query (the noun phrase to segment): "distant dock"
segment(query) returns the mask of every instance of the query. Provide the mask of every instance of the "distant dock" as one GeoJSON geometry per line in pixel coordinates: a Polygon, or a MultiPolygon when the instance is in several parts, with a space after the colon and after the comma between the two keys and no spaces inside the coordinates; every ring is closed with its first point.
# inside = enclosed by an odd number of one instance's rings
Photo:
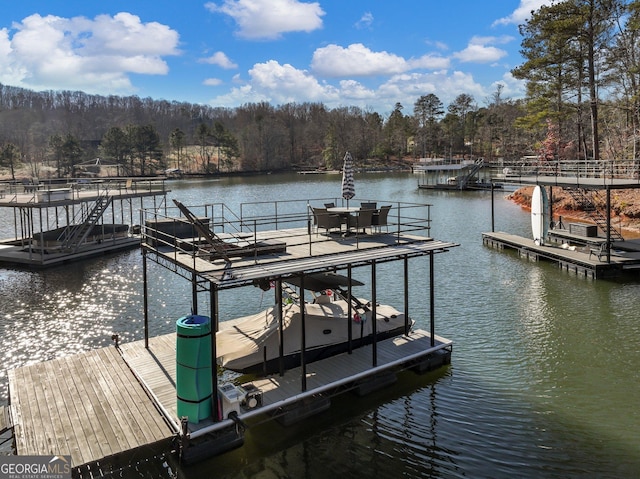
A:
{"type": "MultiPolygon", "coordinates": [[[[114,334],[115,346],[9,370],[9,400],[6,429],[13,429],[15,452],[20,455],[71,455],[75,472],[97,474],[108,469],[110,464],[125,465],[131,460],[159,452],[175,452],[184,463],[194,462],[242,445],[247,420],[276,420],[288,425],[330,407],[331,397],[350,391],[362,395],[393,384],[399,371],[410,370],[420,373],[437,369],[451,362],[452,342],[435,333],[433,256],[458,245],[428,236],[430,218],[417,213],[428,211],[428,205],[395,203],[386,230],[370,228],[348,236],[312,230],[305,200],[302,212],[292,213],[299,204],[243,205],[246,212],[255,207],[288,212],[277,215],[235,217],[238,225],[263,224],[251,233],[230,233],[231,223],[212,206],[198,212],[196,218],[217,218],[214,223],[227,232],[225,238],[237,237],[245,246],[234,255],[200,249],[198,237],[174,237],[154,209],[143,223],[143,276],[146,282],[147,261],[153,261],[193,281],[194,309],[197,314],[198,294],[207,294],[211,301],[211,317],[217,322],[217,295],[227,290],[269,282],[280,283],[293,276],[361,267],[371,268],[372,278],[372,302],[376,302],[375,269],[377,264],[394,261],[404,264],[405,272],[393,279],[408,288],[407,261],[422,258],[429,259],[430,279],[419,278],[426,288],[425,300],[430,302],[429,317],[422,321],[428,328],[420,328],[343,353],[266,376],[240,376],[237,384],[225,381],[213,367],[214,383],[222,402],[214,406],[214,413],[207,419],[189,423],[179,416],[176,402],[177,386],[176,333],[148,337],[149,318],[145,307],[145,339],[121,344],[114,334]],[[286,248],[260,250],[256,247],[276,237],[286,248]],[[223,393],[227,388],[251,392],[235,402],[223,393]],[[275,229],[268,227],[276,224],[285,226],[275,229]],[[245,254],[254,245],[254,254],[245,254]]],[[[405,312],[410,312],[405,292],[405,312]]],[[[213,347],[215,352],[215,335],[210,335],[213,347]]],[[[166,219],[178,217],[175,210],[166,219]]],[[[145,306],[148,301],[145,282],[145,306]]]]}
{"type": "Polygon", "coordinates": [[[3,185],[0,197],[0,208],[12,210],[13,223],[13,237],[0,240],[0,264],[36,269],[45,268],[117,251],[139,247],[140,243],[139,208],[150,207],[147,197],[156,208],[164,204],[168,192],[163,179],[116,178],[111,179],[65,183],[12,184],[7,186],[3,185]]]}
{"type": "Polygon", "coordinates": [[[640,272],[640,240],[625,240],[621,232],[612,225],[611,216],[611,192],[616,190],[640,188],[640,181],[637,177],[637,170],[632,170],[631,178],[623,176],[614,176],[609,174],[614,168],[603,169],[604,163],[596,165],[587,173],[576,169],[562,169],[561,162],[539,162],[536,174],[500,176],[497,181],[520,186],[535,185],[549,189],[549,209],[546,213],[548,224],[548,233],[540,245],[529,238],[502,232],[495,232],[495,220],[492,194],[492,231],[482,234],[483,244],[498,249],[515,249],[521,257],[534,261],[543,260],[554,262],[560,269],[594,279],[612,278],[640,272]],[[553,188],[562,187],[589,213],[592,222],[563,224],[560,216],[557,221],[553,211],[553,188]],[[559,171],[567,171],[566,175],[559,175],[559,171]]]}
{"type": "Polygon", "coordinates": [[[600,253],[600,249],[594,246],[585,246],[572,250],[562,247],[560,243],[549,242],[543,245],[536,245],[532,239],[501,232],[482,233],[483,244],[499,250],[508,249],[515,250],[519,256],[531,261],[539,261],[543,260],[553,262],[562,270],[593,279],[598,279],[618,277],[625,273],[640,272],[640,241],[628,241],[624,243],[625,251],[617,249],[614,242],[613,252],[607,262],[606,253],[600,253]]]}

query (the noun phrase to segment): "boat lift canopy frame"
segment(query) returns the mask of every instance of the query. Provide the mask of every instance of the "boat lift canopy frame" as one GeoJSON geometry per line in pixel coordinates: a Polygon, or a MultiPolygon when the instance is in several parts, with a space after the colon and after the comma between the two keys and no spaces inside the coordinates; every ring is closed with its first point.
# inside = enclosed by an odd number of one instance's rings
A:
{"type": "MultiPolygon", "coordinates": [[[[388,245],[371,249],[359,248],[340,253],[312,255],[279,261],[247,261],[229,266],[229,258],[224,258],[224,264],[200,269],[194,255],[193,264],[176,261],[169,254],[160,254],[158,245],[144,240],[144,230],[142,246],[143,262],[145,347],[149,347],[149,329],[147,289],[147,262],[148,258],[192,281],[192,314],[198,314],[198,293],[208,291],[210,295],[210,314],[213,330],[217,330],[219,320],[218,307],[218,293],[222,290],[269,283],[275,284],[275,301],[282,319],[283,299],[283,283],[290,279],[299,285],[301,292],[305,289],[305,278],[321,273],[333,273],[345,270],[348,278],[347,293],[351,297],[352,271],[354,267],[368,266],[371,270],[371,293],[372,316],[376,316],[377,293],[376,268],[378,264],[395,261],[403,261],[403,279],[405,326],[405,334],[409,334],[409,276],[408,259],[425,256],[429,256],[429,299],[431,347],[435,347],[435,301],[434,254],[445,252],[458,244],[436,240],[427,236],[415,236],[417,222],[427,226],[423,231],[429,231],[430,218],[420,219],[413,213],[401,215],[402,205],[398,204],[397,224],[405,227],[410,235],[401,235],[400,231],[388,233],[386,237],[393,239],[388,245]]],[[[305,355],[305,315],[303,306],[301,312],[302,331],[301,344],[301,369],[300,386],[302,395],[307,391],[305,355]]],[[[373,324],[371,368],[378,367],[375,320],[373,324]]],[[[212,363],[217,364],[217,356],[215,334],[211,334],[212,363]]],[[[280,375],[283,376],[282,323],[280,328],[280,375]]],[[[213,368],[214,395],[217,394],[218,375],[217,368],[213,368]]],[[[218,417],[217,401],[213,401],[213,417],[218,417]]],[[[430,205],[408,204],[407,209],[430,205]]],[[[312,238],[310,223],[305,234],[312,238]]],[[[351,327],[349,327],[349,344],[351,341],[351,327]]],[[[289,234],[300,235],[300,231],[293,233],[289,230],[289,234]]],[[[304,304],[303,296],[299,301],[304,304]]]]}

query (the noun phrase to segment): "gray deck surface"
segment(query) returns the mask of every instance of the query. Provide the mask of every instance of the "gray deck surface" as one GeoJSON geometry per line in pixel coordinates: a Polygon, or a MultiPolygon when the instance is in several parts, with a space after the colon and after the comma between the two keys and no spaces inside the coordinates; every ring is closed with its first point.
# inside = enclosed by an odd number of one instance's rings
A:
{"type": "Polygon", "coordinates": [[[72,356],[39,363],[9,371],[9,384],[16,450],[19,455],[71,455],[72,463],[75,467],[164,440],[172,436],[172,431],[123,360],[115,347],[108,347],[72,356]]]}
{"type": "MultiPolygon", "coordinates": [[[[172,420],[179,424],[176,407],[176,367],[175,334],[169,334],[150,338],[148,351],[144,347],[144,341],[137,341],[121,345],[123,356],[129,365],[135,370],[168,412],[173,415],[172,420]]],[[[372,369],[372,345],[354,350],[352,354],[342,354],[306,365],[307,389],[306,393],[312,394],[315,390],[326,390],[336,383],[341,382],[372,369]]],[[[381,368],[414,355],[426,355],[435,350],[451,345],[451,341],[436,335],[435,346],[431,346],[429,333],[422,330],[415,330],[407,337],[403,336],[379,342],[377,349],[377,366],[381,368]]],[[[283,402],[303,392],[301,388],[301,368],[295,368],[285,372],[285,376],[273,375],[252,381],[253,385],[261,389],[263,393],[263,411],[276,409],[283,402]]],[[[198,424],[188,424],[191,432],[210,425],[212,421],[202,421],[198,424]]]]}

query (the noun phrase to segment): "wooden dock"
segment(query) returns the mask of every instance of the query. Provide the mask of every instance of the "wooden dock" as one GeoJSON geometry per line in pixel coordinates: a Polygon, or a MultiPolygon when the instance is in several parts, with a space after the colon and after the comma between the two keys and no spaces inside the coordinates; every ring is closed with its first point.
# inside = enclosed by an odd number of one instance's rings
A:
{"type": "MultiPolygon", "coordinates": [[[[10,410],[17,455],[70,455],[75,469],[128,454],[169,451],[172,439],[177,436],[180,423],[176,407],[176,370],[175,333],[151,338],[148,350],[142,340],[120,345],[121,351],[113,346],[19,368],[9,371],[10,410]]],[[[415,330],[410,335],[378,342],[377,367],[372,367],[371,346],[359,348],[350,355],[346,353],[307,365],[308,390],[300,391],[300,372],[298,368],[287,371],[284,376],[275,375],[252,381],[253,385],[263,392],[263,406],[239,414],[240,420],[276,411],[294,403],[304,396],[341,392],[357,386],[357,382],[385,371],[395,371],[416,365],[437,351],[450,352],[452,341],[436,336],[433,347],[427,331],[415,330]]],[[[195,438],[202,431],[222,430],[231,424],[230,420],[216,422],[206,420],[197,424],[189,423],[189,434],[195,438]]]]}
{"type": "Polygon", "coordinates": [[[628,241],[624,242],[626,250],[616,250],[615,242],[608,262],[605,254],[599,258],[595,254],[591,254],[591,250],[588,246],[579,248],[574,250],[562,248],[560,244],[554,244],[536,245],[532,239],[502,232],[482,233],[483,244],[498,249],[511,249],[517,251],[520,256],[532,261],[546,260],[556,263],[560,269],[590,278],[597,279],[621,276],[626,272],[632,272],[640,269],[640,244],[636,244],[634,249],[634,243],[628,241]]]}
{"type": "Polygon", "coordinates": [[[166,447],[166,442],[175,434],[114,346],[23,367],[9,371],[10,407],[14,431],[15,448],[18,455],[71,455],[73,467],[81,466],[144,447],[166,447]]]}
{"type": "MultiPolygon", "coordinates": [[[[353,386],[357,379],[372,376],[384,370],[401,369],[414,365],[435,352],[442,350],[450,351],[452,342],[439,336],[435,336],[433,347],[428,331],[416,330],[409,335],[378,342],[377,366],[372,366],[372,346],[355,349],[352,354],[342,354],[309,364],[306,366],[307,390],[302,392],[300,382],[301,372],[300,368],[289,369],[283,376],[275,375],[253,380],[251,384],[262,391],[263,397],[262,407],[241,413],[238,418],[243,420],[253,416],[272,412],[294,401],[300,400],[302,396],[311,396],[332,391],[347,384],[353,386]]],[[[180,424],[176,406],[176,369],[175,334],[170,334],[151,338],[148,350],[144,346],[144,341],[121,344],[123,358],[137,374],[170,417],[169,418],[176,426],[180,424]]],[[[198,437],[198,431],[222,429],[232,424],[229,420],[215,423],[209,419],[196,424],[188,423],[189,431],[192,437],[198,437]]]]}

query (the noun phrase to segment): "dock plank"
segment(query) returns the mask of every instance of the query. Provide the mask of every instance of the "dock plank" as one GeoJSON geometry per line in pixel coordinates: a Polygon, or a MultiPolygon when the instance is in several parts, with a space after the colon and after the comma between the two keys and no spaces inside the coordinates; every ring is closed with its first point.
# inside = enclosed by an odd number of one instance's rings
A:
{"type": "MultiPolygon", "coordinates": [[[[114,446],[118,441],[117,433],[112,429],[101,403],[106,400],[100,393],[99,388],[95,383],[95,374],[89,367],[87,363],[90,355],[83,355],[84,362],[81,366],[74,356],[69,362],[70,372],[81,395],[76,399],[83,403],[87,409],[87,418],[93,425],[93,438],[96,444],[99,448],[99,453],[100,457],[106,457],[112,454],[114,450],[114,446]]],[[[84,463],[86,458],[81,458],[84,463]]]]}
{"type": "Polygon", "coordinates": [[[108,376],[108,385],[115,393],[116,403],[120,412],[118,416],[122,418],[127,417],[138,443],[145,443],[154,442],[165,437],[164,430],[155,418],[155,410],[150,410],[147,396],[141,388],[128,388],[124,379],[129,371],[125,371],[126,365],[119,355],[114,354],[113,348],[98,351],[109,371],[115,373],[108,376]]]}
{"type": "MultiPolygon", "coordinates": [[[[24,432],[20,437],[16,437],[16,446],[18,450],[33,451],[38,450],[36,430],[24,426],[32,423],[38,424],[39,419],[38,414],[37,399],[33,391],[31,376],[29,370],[19,370],[15,372],[16,383],[21,383],[24,387],[20,394],[22,401],[16,404],[23,406],[19,411],[19,416],[21,420],[19,430],[24,432]]],[[[16,402],[12,398],[12,403],[16,402]]]]}
{"type": "Polygon", "coordinates": [[[123,447],[129,449],[135,448],[137,443],[135,427],[131,422],[132,418],[128,409],[122,408],[120,404],[121,400],[119,392],[114,388],[104,363],[97,355],[100,351],[96,351],[96,355],[90,355],[87,359],[87,370],[92,371],[93,375],[90,381],[94,387],[94,393],[99,401],[100,407],[96,413],[96,417],[108,440],[108,453],[104,456],[109,456],[123,447]]]}
{"type": "Polygon", "coordinates": [[[69,395],[64,395],[65,401],[69,406],[69,411],[75,411],[76,416],[72,418],[77,435],[83,440],[78,442],[79,456],[75,458],[72,455],[72,464],[81,464],[88,461],[88,458],[97,457],[101,457],[101,445],[96,441],[97,433],[93,421],[87,419],[93,417],[93,406],[86,398],[86,394],[84,386],[79,379],[75,375],[69,359],[65,364],[66,369],[65,374],[66,381],[65,382],[69,395]],[[69,398],[75,399],[69,402],[69,398]]]}
{"type": "Polygon", "coordinates": [[[75,467],[171,438],[173,432],[114,347],[109,347],[12,370],[9,374],[10,401],[14,412],[14,432],[17,454],[24,455],[70,454],[75,467]]]}
{"type": "Polygon", "coordinates": [[[52,454],[77,455],[79,451],[75,434],[74,428],[70,427],[71,423],[69,417],[68,409],[65,404],[63,397],[59,392],[61,388],[58,381],[57,372],[53,366],[54,362],[45,362],[40,364],[41,367],[40,372],[43,377],[49,378],[50,387],[45,389],[45,397],[52,423],[53,437],[55,441],[52,445],[52,454]],[[72,454],[71,449],[75,449],[72,454]]]}
{"type": "Polygon", "coordinates": [[[63,431],[67,446],[67,450],[61,450],[60,454],[70,455],[74,458],[79,458],[86,455],[90,455],[91,445],[87,434],[83,433],[81,425],[76,423],[77,418],[82,416],[78,413],[78,409],[82,405],[77,401],[65,401],[66,398],[78,396],[72,381],[67,378],[61,376],[56,368],[57,361],[49,361],[44,364],[48,369],[48,373],[52,376],[56,378],[58,394],[55,394],[56,405],[60,419],[66,423],[63,431]]]}

